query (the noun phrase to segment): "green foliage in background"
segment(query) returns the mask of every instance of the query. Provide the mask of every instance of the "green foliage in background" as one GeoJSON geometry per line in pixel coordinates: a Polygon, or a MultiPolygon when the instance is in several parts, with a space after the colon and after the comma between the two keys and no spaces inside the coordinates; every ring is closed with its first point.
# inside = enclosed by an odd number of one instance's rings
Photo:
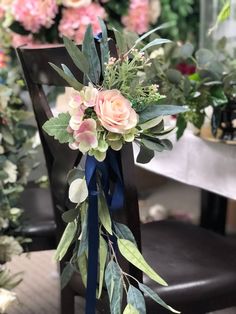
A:
{"type": "MultiPolygon", "coordinates": [[[[0,265],[12,260],[13,256],[23,253],[22,244],[26,240],[22,238],[14,236],[16,229],[20,227],[23,210],[18,207],[19,198],[27,181],[28,176],[33,166],[33,156],[36,151],[32,148],[36,129],[26,122],[32,114],[25,110],[24,106],[19,96],[23,83],[19,75],[18,69],[12,68],[1,69],[0,76],[1,80],[0,87],[0,265]]],[[[11,286],[12,287],[20,281],[18,280],[14,281],[12,277],[8,274],[6,270],[1,268],[0,271],[0,287],[7,289],[11,286]],[[6,287],[3,286],[6,281],[6,287]]]]}
{"type": "Polygon", "coordinates": [[[200,0],[161,0],[161,15],[158,20],[158,25],[167,22],[172,22],[173,27],[167,29],[163,29],[160,34],[162,37],[166,37],[173,40],[179,40],[186,41],[187,39],[194,43],[198,43],[199,22],[200,0]]]}

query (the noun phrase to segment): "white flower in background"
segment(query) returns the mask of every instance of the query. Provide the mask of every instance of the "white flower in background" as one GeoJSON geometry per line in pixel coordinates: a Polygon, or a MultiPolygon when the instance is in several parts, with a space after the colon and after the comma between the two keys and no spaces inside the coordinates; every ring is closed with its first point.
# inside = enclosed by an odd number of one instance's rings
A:
{"type": "Polygon", "coordinates": [[[78,7],[89,6],[87,5],[91,4],[92,1],[90,0],[62,0],[62,4],[67,7],[80,8],[78,7]]]}
{"type": "Polygon", "coordinates": [[[150,3],[149,8],[150,6],[149,13],[149,19],[152,24],[155,24],[157,21],[161,13],[161,5],[160,0],[150,0],[150,3]]]}
{"type": "Polygon", "coordinates": [[[16,294],[15,293],[5,289],[0,289],[0,313],[6,313],[6,311],[12,304],[13,303],[17,300],[16,294]]]}
{"type": "Polygon", "coordinates": [[[6,160],[4,164],[3,170],[8,174],[8,179],[7,177],[4,181],[4,183],[15,183],[17,179],[17,166],[15,164],[8,160],[6,160]]]}
{"type": "Polygon", "coordinates": [[[32,148],[34,149],[41,145],[41,142],[38,130],[35,134],[30,140],[32,143],[32,148]]]}
{"type": "Polygon", "coordinates": [[[155,59],[159,57],[164,57],[165,52],[163,48],[161,48],[163,47],[159,48],[153,51],[152,52],[150,55],[150,59],[155,59]]]}
{"type": "Polygon", "coordinates": [[[10,99],[10,97],[12,93],[12,89],[11,89],[4,85],[0,85],[0,109],[5,109],[7,106],[10,99]]]}

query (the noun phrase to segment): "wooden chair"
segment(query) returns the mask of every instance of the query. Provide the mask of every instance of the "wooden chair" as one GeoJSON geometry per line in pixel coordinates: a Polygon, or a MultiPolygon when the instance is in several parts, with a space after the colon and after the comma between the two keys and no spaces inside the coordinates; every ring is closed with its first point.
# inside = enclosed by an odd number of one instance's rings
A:
{"type": "MultiPolygon", "coordinates": [[[[236,305],[235,291],[236,287],[236,245],[227,239],[195,226],[175,221],[152,222],[144,225],[140,225],[137,197],[135,186],[133,155],[131,146],[127,144],[121,152],[121,165],[125,187],[126,202],[119,218],[127,223],[134,234],[140,247],[140,233],[142,237],[142,246],[144,255],[150,263],[169,283],[169,287],[161,287],[150,281],[144,276],[143,281],[147,283],[168,303],[185,314],[203,313],[236,305]]],[[[43,84],[63,86],[67,85],[47,63],[51,62],[59,66],[63,63],[69,67],[77,79],[82,81],[82,76],[71,60],[63,46],[31,48],[23,47],[17,49],[18,56],[21,63],[31,97],[45,155],[49,176],[57,226],[57,234],[59,239],[64,228],[61,218],[61,214],[58,208],[66,210],[67,188],[66,176],[68,171],[78,164],[81,158],[81,154],[70,150],[67,145],[60,145],[42,131],[42,124],[52,116],[42,86],[43,84]]],[[[68,286],[62,291],[61,314],[74,314],[74,296],[84,294],[79,275],[75,275],[68,286]]],[[[147,308],[149,314],[169,312],[147,298],[147,308]]],[[[99,309],[101,313],[109,313],[106,300],[100,303],[99,309]]],[[[140,272],[136,269],[126,265],[130,273],[140,279],[140,272]]],[[[113,49],[110,54],[116,54],[113,49]]]]}
{"type": "Polygon", "coordinates": [[[19,202],[19,207],[24,209],[21,226],[14,232],[15,236],[22,236],[31,239],[31,242],[23,244],[25,252],[33,251],[51,250],[56,248],[56,230],[57,228],[55,220],[50,190],[47,188],[42,188],[33,182],[29,182],[21,195],[19,202]]]}

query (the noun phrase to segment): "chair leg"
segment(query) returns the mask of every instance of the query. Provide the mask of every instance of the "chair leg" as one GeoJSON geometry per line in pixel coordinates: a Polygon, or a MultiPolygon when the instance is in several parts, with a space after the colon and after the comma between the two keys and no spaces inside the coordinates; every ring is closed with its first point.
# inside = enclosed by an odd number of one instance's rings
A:
{"type": "Polygon", "coordinates": [[[75,314],[75,295],[72,289],[68,286],[66,286],[61,292],[61,314],[75,314]]]}

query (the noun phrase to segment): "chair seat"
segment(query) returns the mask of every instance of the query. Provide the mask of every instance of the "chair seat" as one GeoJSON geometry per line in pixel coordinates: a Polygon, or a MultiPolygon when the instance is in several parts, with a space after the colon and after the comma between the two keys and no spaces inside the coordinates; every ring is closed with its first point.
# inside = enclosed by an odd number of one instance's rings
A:
{"type": "MultiPolygon", "coordinates": [[[[162,287],[156,284],[144,275],[144,282],[159,294],[167,303],[186,314],[201,313],[224,308],[236,304],[235,292],[236,290],[236,244],[231,240],[196,226],[180,222],[172,221],[163,221],[159,222],[154,222],[142,225],[142,240],[143,254],[156,271],[168,282],[169,287],[162,287]]],[[[149,299],[147,305],[148,313],[170,313],[161,308],[149,299]]]]}
{"type": "MultiPolygon", "coordinates": [[[[163,221],[148,223],[141,226],[143,254],[152,267],[168,282],[169,287],[162,287],[144,275],[144,282],[161,296],[166,303],[185,314],[205,313],[230,306],[236,305],[235,290],[236,292],[236,244],[226,238],[204,229],[186,223],[174,221],[163,221]]],[[[154,314],[171,313],[148,298],[146,300],[148,314],[154,314]]],[[[85,292],[80,279],[80,275],[74,275],[70,285],[79,295],[83,296],[85,292]]],[[[105,302],[102,309],[99,313],[107,313],[107,301],[104,297],[105,302]]]]}
{"type": "Polygon", "coordinates": [[[30,246],[30,250],[41,250],[54,249],[56,246],[56,225],[55,221],[51,196],[49,189],[42,188],[35,186],[31,185],[25,189],[21,196],[20,203],[20,207],[24,209],[23,219],[23,223],[20,227],[15,234],[19,236],[20,235],[31,238],[33,243],[30,246]]]}

